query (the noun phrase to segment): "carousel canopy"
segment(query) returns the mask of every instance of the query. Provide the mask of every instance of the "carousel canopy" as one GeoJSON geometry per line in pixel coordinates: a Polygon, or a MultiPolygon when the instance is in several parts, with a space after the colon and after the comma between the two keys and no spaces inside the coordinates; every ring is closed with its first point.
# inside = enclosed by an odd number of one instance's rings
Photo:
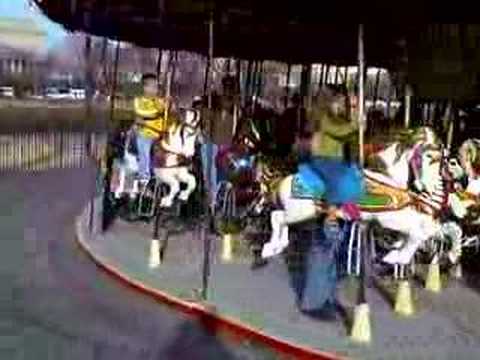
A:
{"type": "Polygon", "coordinates": [[[207,55],[208,51],[208,22],[212,13],[214,21],[214,56],[264,60],[274,60],[292,63],[327,63],[341,65],[352,65],[357,63],[357,51],[358,23],[365,23],[365,53],[368,66],[378,66],[390,69],[406,68],[405,49],[408,49],[408,71],[412,84],[418,84],[425,96],[442,97],[456,96],[458,88],[472,87],[470,83],[464,86],[463,82],[476,77],[478,67],[477,44],[479,36],[478,25],[470,35],[470,40],[466,41],[466,27],[476,25],[426,25],[430,22],[455,22],[463,14],[476,14],[473,3],[467,0],[457,0],[454,5],[430,0],[406,0],[394,3],[383,0],[349,0],[325,2],[301,0],[65,0],[34,0],[47,16],[72,31],[83,31],[91,34],[134,43],[139,46],[163,49],[191,51],[207,55]],[[459,87],[451,91],[445,88],[445,84],[457,82],[459,87]],[[433,51],[443,46],[444,52],[433,51]],[[429,88],[425,87],[426,82],[433,85],[429,88]]]}
{"type": "MultiPolygon", "coordinates": [[[[214,46],[215,56],[276,60],[295,63],[317,62],[343,64],[355,64],[356,60],[358,22],[368,23],[365,30],[367,60],[370,65],[387,65],[398,56],[397,40],[418,32],[418,24],[427,19],[452,19],[452,8],[431,0],[405,0],[394,5],[389,1],[368,0],[358,1],[348,0],[324,2],[300,0],[295,1],[281,0],[72,0],[35,0],[50,18],[71,30],[78,30],[101,36],[132,42],[140,46],[176,50],[186,50],[206,54],[208,50],[208,23],[210,12],[214,14],[215,27],[214,46]]],[[[457,1],[455,7],[462,5],[457,1]]]]}

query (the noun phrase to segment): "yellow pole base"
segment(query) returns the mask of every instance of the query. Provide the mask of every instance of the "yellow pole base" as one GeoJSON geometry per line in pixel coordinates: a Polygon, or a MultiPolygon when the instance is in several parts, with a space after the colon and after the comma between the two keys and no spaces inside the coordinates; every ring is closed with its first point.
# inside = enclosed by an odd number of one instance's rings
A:
{"type": "Polygon", "coordinates": [[[151,269],[156,268],[161,264],[160,255],[160,241],[155,239],[152,239],[150,246],[149,262],[149,266],[151,269]]]}
{"type": "Polygon", "coordinates": [[[370,311],[368,303],[364,303],[356,306],[354,310],[354,314],[353,323],[351,334],[351,338],[354,342],[361,343],[371,343],[371,332],[370,311]]]}
{"type": "Polygon", "coordinates": [[[439,293],[441,290],[440,268],[440,267],[438,263],[433,263],[429,265],[426,282],[425,288],[430,291],[435,293],[439,293]]]}
{"type": "Polygon", "coordinates": [[[222,237],[222,248],[221,259],[223,262],[227,262],[227,263],[232,261],[233,247],[233,241],[234,235],[230,234],[223,234],[222,237]]]}
{"type": "Polygon", "coordinates": [[[454,278],[457,279],[461,279],[463,276],[463,272],[462,265],[459,263],[455,265],[454,272],[454,278]]]}
{"type": "Polygon", "coordinates": [[[399,283],[395,304],[394,310],[397,315],[408,317],[414,315],[414,309],[410,284],[408,281],[404,280],[399,283]]]}

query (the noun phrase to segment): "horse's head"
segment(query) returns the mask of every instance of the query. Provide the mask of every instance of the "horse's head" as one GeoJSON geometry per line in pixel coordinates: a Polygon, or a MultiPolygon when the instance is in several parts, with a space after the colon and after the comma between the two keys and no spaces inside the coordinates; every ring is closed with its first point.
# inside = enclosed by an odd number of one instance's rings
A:
{"type": "Polygon", "coordinates": [[[417,167],[417,175],[419,176],[416,180],[421,182],[423,188],[432,194],[436,191],[436,187],[441,184],[442,178],[441,172],[442,158],[442,147],[430,143],[426,143],[416,150],[420,152],[419,157],[420,162],[414,160],[412,166],[417,167]]]}
{"type": "Polygon", "coordinates": [[[250,153],[256,153],[260,151],[261,143],[262,141],[260,133],[257,129],[254,123],[251,119],[246,119],[246,121],[242,127],[234,140],[237,145],[245,149],[250,153]]]}
{"type": "Polygon", "coordinates": [[[475,179],[480,177],[480,139],[467,139],[461,146],[459,150],[459,155],[461,164],[470,179],[475,179]]]}
{"type": "Polygon", "coordinates": [[[185,127],[190,129],[191,130],[196,130],[199,128],[200,122],[200,113],[198,110],[191,108],[187,108],[183,109],[183,123],[185,127]]]}

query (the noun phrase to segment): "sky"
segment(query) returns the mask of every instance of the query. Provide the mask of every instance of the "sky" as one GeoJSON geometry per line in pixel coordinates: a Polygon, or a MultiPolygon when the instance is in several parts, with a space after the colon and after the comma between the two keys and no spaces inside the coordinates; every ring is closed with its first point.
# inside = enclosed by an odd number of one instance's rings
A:
{"type": "Polygon", "coordinates": [[[38,24],[41,29],[47,32],[47,47],[52,48],[62,40],[66,33],[66,31],[59,25],[51,21],[37,9],[32,10],[29,6],[27,0],[0,0],[0,12],[1,16],[12,18],[33,18],[36,23],[38,24]]]}

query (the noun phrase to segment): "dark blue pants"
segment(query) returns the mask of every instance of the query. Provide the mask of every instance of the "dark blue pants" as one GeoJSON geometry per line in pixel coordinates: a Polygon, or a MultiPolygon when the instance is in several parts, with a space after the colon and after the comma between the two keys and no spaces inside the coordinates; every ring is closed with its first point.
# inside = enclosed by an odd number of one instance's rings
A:
{"type": "Polygon", "coordinates": [[[346,234],[349,226],[335,223],[326,223],[324,224],[307,224],[298,227],[296,231],[298,252],[304,252],[303,256],[297,257],[298,264],[292,272],[292,284],[297,296],[297,303],[300,309],[305,312],[309,312],[318,311],[336,303],[336,291],[338,276],[338,251],[346,238],[346,234]]]}

